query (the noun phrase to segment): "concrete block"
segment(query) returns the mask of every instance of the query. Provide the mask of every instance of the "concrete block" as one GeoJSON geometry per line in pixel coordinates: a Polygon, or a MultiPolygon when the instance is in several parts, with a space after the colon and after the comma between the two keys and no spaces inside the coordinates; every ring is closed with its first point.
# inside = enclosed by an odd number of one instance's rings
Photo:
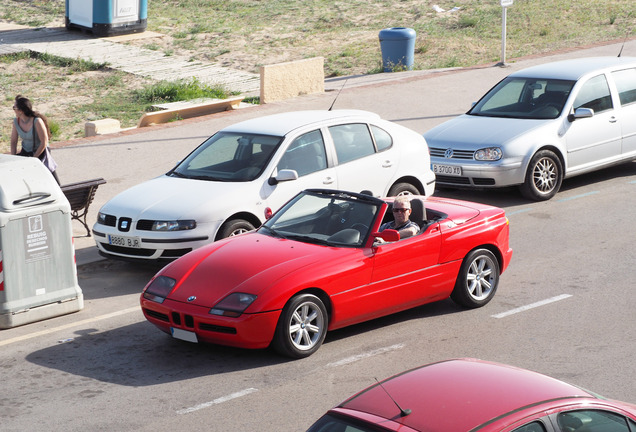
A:
{"type": "Polygon", "coordinates": [[[106,118],[108,119],[104,119],[88,122],[85,123],[85,136],[88,137],[118,132],[121,130],[121,125],[119,120],[106,118]]]}
{"type": "Polygon", "coordinates": [[[324,57],[306,59],[260,67],[260,101],[262,104],[287,99],[301,95],[320,93],[324,92],[324,57]]]}

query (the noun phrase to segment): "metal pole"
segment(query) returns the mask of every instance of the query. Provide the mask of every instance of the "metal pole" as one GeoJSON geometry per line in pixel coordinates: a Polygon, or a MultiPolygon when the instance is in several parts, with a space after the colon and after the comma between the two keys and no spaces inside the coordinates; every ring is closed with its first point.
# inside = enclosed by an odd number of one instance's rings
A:
{"type": "Polygon", "coordinates": [[[507,7],[502,7],[502,31],[501,54],[501,62],[500,60],[499,66],[506,66],[505,60],[506,44],[506,27],[507,11],[507,7]]]}

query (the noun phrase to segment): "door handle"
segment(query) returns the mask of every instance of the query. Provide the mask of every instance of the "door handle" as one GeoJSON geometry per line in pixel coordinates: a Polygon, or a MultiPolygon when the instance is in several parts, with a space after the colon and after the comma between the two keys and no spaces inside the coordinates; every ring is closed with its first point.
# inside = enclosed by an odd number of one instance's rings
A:
{"type": "Polygon", "coordinates": [[[382,165],[383,168],[388,168],[392,166],[393,165],[391,161],[390,160],[386,160],[382,165]]]}
{"type": "Polygon", "coordinates": [[[332,177],[327,177],[323,180],[323,184],[332,184],[334,181],[332,177]]]}
{"type": "Polygon", "coordinates": [[[612,116],[611,118],[610,116],[609,122],[612,123],[616,123],[617,120],[616,117],[612,116]]]}

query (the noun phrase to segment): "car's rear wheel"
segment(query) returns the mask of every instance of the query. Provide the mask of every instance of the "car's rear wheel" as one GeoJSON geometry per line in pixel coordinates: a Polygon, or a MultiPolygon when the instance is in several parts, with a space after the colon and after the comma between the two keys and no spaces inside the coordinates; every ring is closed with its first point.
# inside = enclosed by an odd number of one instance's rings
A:
{"type": "Polygon", "coordinates": [[[420,193],[417,187],[409,183],[404,182],[400,182],[393,185],[388,192],[388,196],[414,195],[419,195],[420,193]]]}
{"type": "Polygon", "coordinates": [[[220,239],[237,235],[250,231],[254,230],[255,228],[251,223],[245,220],[241,219],[236,219],[225,222],[219,230],[218,239],[220,239]]]}
{"type": "Polygon", "coordinates": [[[478,249],[469,253],[465,258],[461,266],[451,298],[460,305],[469,308],[475,308],[483,306],[489,302],[493,297],[497,289],[499,278],[499,264],[493,253],[486,249],[478,249]]]}
{"type": "Polygon", "coordinates": [[[563,178],[563,168],[560,160],[554,152],[547,150],[541,150],[534,155],[528,167],[525,181],[520,188],[522,194],[527,198],[537,201],[547,200],[553,197],[559,191],[563,178]]]}
{"type": "Polygon", "coordinates": [[[278,322],[273,342],[274,349],[281,354],[293,358],[303,358],[309,356],[319,349],[325,338],[327,330],[328,318],[326,309],[322,301],[316,296],[309,294],[301,294],[292,298],[284,308],[278,322]]]}

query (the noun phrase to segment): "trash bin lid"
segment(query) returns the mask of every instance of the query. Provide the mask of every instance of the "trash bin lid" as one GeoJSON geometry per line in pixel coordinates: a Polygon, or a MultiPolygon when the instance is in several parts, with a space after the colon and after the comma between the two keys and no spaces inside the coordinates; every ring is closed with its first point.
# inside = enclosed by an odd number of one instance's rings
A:
{"type": "Polygon", "coordinates": [[[66,201],[63,193],[51,174],[38,158],[7,155],[0,154],[0,212],[10,212],[25,208],[47,204],[61,200],[66,201]]]}

